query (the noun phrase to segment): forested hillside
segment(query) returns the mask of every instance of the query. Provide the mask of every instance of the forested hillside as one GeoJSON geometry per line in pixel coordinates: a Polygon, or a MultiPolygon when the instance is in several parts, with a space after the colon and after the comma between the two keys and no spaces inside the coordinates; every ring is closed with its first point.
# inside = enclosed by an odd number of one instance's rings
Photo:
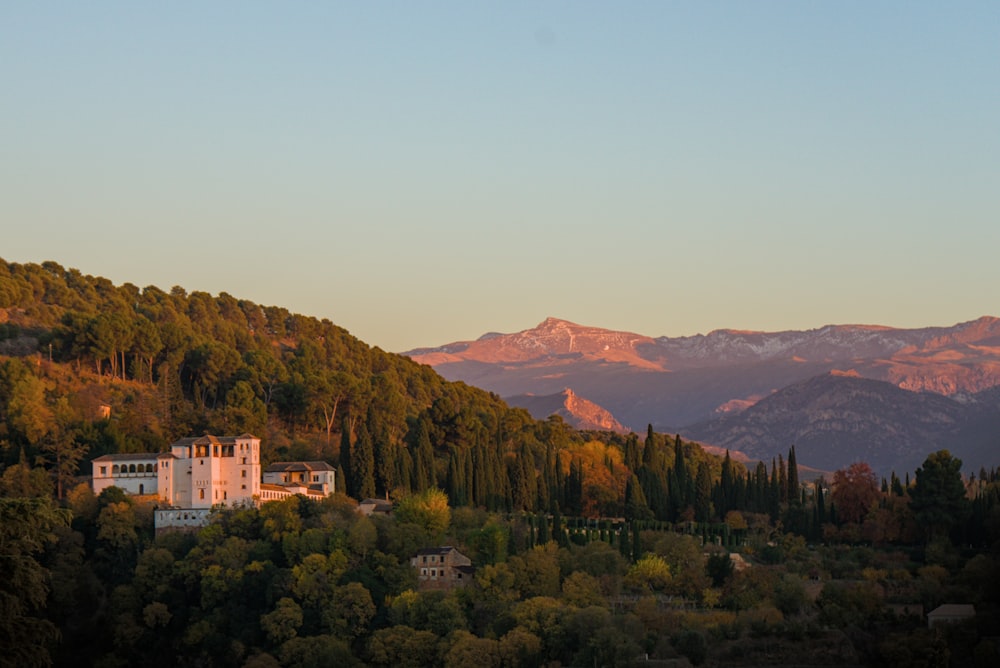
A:
{"type": "Polygon", "coordinates": [[[993,468],[963,481],[960,461],[943,450],[929,455],[915,477],[879,479],[863,461],[835,473],[831,481],[800,482],[795,450],[750,468],[649,428],[644,435],[573,430],[558,418],[536,421],[487,392],[444,380],[429,368],[364,344],[334,324],[228,296],[114,284],[51,264],[0,264],[0,667],[61,665],[234,666],[483,666],[632,665],[645,656],[679,665],[801,665],[806,655],[811,665],[995,665],[1000,656],[990,639],[999,635],[1000,474],[993,468]],[[154,498],[128,496],[114,486],[94,495],[86,478],[91,458],[110,452],[159,451],[175,438],[203,433],[260,435],[265,460],[324,459],[339,466],[339,493],[318,502],[299,496],[254,507],[216,508],[208,525],[195,532],[153,532],[154,498]],[[451,545],[471,559],[470,580],[448,591],[422,589],[410,561],[422,548],[451,545]],[[955,600],[976,604],[977,618],[944,632],[929,631],[920,613],[955,600]],[[386,494],[396,503],[392,516],[367,518],[357,512],[357,499],[386,494]]]}
{"type": "MultiPolygon", "coordinates": [[[[397,496],[438,486],[446,491],[453,505],[479,505],[491,510],[550,510],[557,506],[574,514],[621,516],[630,473],[639,473],[639,461],[628,461],[624,436],[574,431],[557,418],[537,422],[524,410],[510,408],[497,396],[460,383],[446,382],[430,368],[367,345],[333,323],[221,294],[121,285],[49,262],[40,265],[0,262],[0,446],[5,466],[41,466],[51,473],[61,498],[79,475],[89,475],[89,459],[110,452],[163,451],[172,440],[189,435],[252,433],[261,437],[264,461],[322,458],[341,467],[345,491],[356,497],[397,496]],[[101,406],[110,407],[110,418],[102,417],[101,406]]],[[[665,479],[674,440],[650,433],[645,442],[651,444],[647,479],[665,479]]],[[[659,519],[673,519],[694,501],[693,488],[671,502],[654,484],[649,489],[659,519]]],[[[694,474],[700,464],[717,479],[720,461],[689,445],[683,452],[694,474]]]]}

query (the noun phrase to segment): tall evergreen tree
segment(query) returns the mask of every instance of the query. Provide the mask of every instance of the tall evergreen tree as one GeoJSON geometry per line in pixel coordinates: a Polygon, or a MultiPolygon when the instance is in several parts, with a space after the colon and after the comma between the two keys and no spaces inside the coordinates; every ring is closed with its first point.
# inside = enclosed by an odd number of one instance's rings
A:
{"type": "Polygon", "coordinates": [[[698,466],[695,485],[695,497],[694,502],[695,514],[697,522],[708,522],[712,516],[711,499],[712,483],[710,471],[707,462],[701,461],[698,466]]]}
{"type": "Polygon", "coordinates": [[[781,454],[778,454],[778,477],[779,497],[780,503],[786,503],[789,499],[789,488],[785,463],[781,454]]]}
{"type": "Polygon", "coordinates": [[[644,520],[653,519],[653,513],[648,504],[641,485],[636,475],[634,473],[626,484],[624,501],[625,503],[624,512],[626,520],[631,520],[635,519],[644,520]]]}
{"type": "Polygon", "coordinates": [[[787,468],[787,482],[788,488],[787,497],[790,503],[797,503],[800,497],[800,490],[795,449],[794,445],[789,449],[787,468]]]}
{"type": "Polygon", "coordinates": [[[468,492],[468,487],[465,475],[466,470],[464,464],[461,460],[460,451],[453,447],[450,454],[447,476],[447,492],[451,506],[456,507],[468,505],[469,501],[468,492]]]}
{"type": "Polygon", "coordinates": [[[374,449],[371,437],[365,424],[359,424],[357,438],[351,460],[351,471],[356,498],[360,500],[374,497],[376,493],[375,480],[375,466],[374,449]]]}
{"type": "Polygon", "coordinates": [[[918,523],[925,528],[928,539],[946,537],[951,528],[968,518],[971,508],[961,476],[961,460],[952,456],[948,450],[940,450],[928,456],[921,467],[916,470],[916,480],[910,491],[910,506],[918,523]]]}
{"type": "Polygon", "coordinates": [[[641,458],[638,437],[635,433],[629,433],[627,437],[623,450],[623,457],[625,465],[629,468],[632,473],[636,473],[641,465],[641,458]]]}
{"type": "Polygon", "coordinates": [[[720,479],[720,507],[717,509],[720,516],[724,517],[729,511],[734,509],[735,491],[735,472],[728,448],[727,448],[721,468],[720,479]]]}
{"type": "Polygon", "coordinates": [[[346,417],[342,420],[341,433],[341,437],[339,457],[339,468],[345,480],[345,484],[339,491],[357,498],[357,491],[353,485],[354,481],[351,470],[351,457],[352,453],[351,434],[349,423],[346,417]]]}
{"type": "Polygon", "coordinates": [[[679,435],[676,435],[674,445],[674,458],[673,471],[678,489],[676,494],[678,499],[678,506],[683,508],[691,504],[692,499],[688,493],[689,480],[690,476],[686,465],[684,449],[679,435]]]}
{"type": "Polygon", "coordinates": [[[436,485],[434,468],[433,449],[430,437],[428,421],[427,417],[421,417],[417,424],[416,435],[413,450],[413,487],[415,491],[421,492],[436,485]]]}
{"type": "Polygon", "coordinates": [[[395,443],[391,438],[381,418],[375,409],[374,404],[369,407],[366,423],[367,431],[372,441],[374,464],[374,478],[376,491],[387,498],[391,489],[395,486],[396,482],[395,478],[397,453],[395,443]]]}

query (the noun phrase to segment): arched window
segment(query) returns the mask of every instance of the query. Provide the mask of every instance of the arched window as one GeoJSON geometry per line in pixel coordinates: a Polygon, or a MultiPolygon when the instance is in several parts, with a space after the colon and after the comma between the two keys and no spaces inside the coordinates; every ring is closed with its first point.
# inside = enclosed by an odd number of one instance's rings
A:
{"type": "Polygon", "coordinates": [[[119,473],[120,469],[119,470],[119,465],[116,464],[112,466],[112,475],[116,475],[119,473]]]}
{"type": "Polygon", "coordinates": [[[148,473],[153,473],[154,471],[154,465],[150,463],[145,465],[145,471],[148,473]]]}
{"type": "Polygon", "coordinates": [[[135,473],[136,471],[136,466],[135,464],[131,464],[130,466],[129,464],[129,473],[135,473]]]}

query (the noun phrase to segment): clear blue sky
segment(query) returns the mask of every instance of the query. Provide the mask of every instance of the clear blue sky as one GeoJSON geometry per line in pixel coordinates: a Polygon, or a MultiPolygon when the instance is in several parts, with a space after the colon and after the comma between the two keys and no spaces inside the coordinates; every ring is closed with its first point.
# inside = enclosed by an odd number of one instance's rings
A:
{"type": "Polygon", "coordinates": [[[0,257],[13,262],[53,261],[119,282],[220,292],[329,319],[371,344],[392,352],[531,327],[550,314],[584,324],[656,335],[687,335],[722,327],[773,330],[852,322],[902,326],[947,325],[1000,310],[1000,3],[858,2],[24,2],[0,3],[0,257]]]}

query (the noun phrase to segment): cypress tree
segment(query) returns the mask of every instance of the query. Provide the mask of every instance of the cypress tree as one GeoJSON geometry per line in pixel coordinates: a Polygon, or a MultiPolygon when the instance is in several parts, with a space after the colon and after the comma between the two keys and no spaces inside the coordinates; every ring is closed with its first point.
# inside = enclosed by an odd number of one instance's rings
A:
{"type": "Polygon", "coordinates": [[[711,496],[712,486],[711,474],[707,463],[703,461],[698,466],[695,485],[695,497],[694,504],[696,521],[701,522],[706,522],[710,521],[712,513],[711,504],[711,496]]]}
{"type": "Polygon", "coordinates": [[[642,466],[656,472],[658,474],[663,474],[661,463],[654,433],[650,423],[647,428],[647,435],[644,446],[642,456],[642,466]]]}
{"type": "Polygon", "coordinates": [[[486,507],[487,503],[487,487],[486,478],[489,473],[488,468],[489,464],[484,461],[484,453],[481,447],[475,447],[471,453],[473,465],[472,469],[473,473],[471,495],[472,505],[486,507]]]}
{"type": "Polygon", "coordinates": [[[822,477],[815,481],[814,486],[815,492],[816,522],[818,527],[827,522],[827,515],[824,496],[823,487],[824,481],[822,477]]]}
{"type": "Polygon", "coordinates": [[[720,480],[721,498],[721,505],[718,509],[720,516],[724,517],[730,510],[734,509],[733,504],[735,495],[734,482],[734,470],[729,451],[727,448],[721,468],[720,480]]]}
{"type": "Polygon", "coordinates": [[[687,494],[687,490],[689,483],[689,474],[686,466],[684,449],[679,435],[676,435],[674,446],[674,460],[673,471],[678,489],[676,495],[678,499],[678,506],[683,508],[691,504],[692,498],[687,494]]]}
{"type": "Polygon", "coordinates": [[[779,498],[781,503],[786,503],[789,498],[789,490],[785,464],[782,455],[778,454],[778,474],[779,498]]]}
{"type": "Polygon", "coordinates": [[[348,488],[345,474],[343,466],[338,466],[335,476],[335,492],[347,495],[348,493],[348,488]]]}
{"type": "Polygon", "coordinates": [[[625,465],[629,468],[632,473],[636,473],[641,465],[640,449],[638,440],[638,436],[634,433],[630,433],[626,439],[623,451],[623,457],[625,465]]]}
{"type": "Polygon", "coordinates": [[[542,513],[537,516],[538,531],[537,544],[540,545],[544,545],[551,541],[551,536],[547,514],[542,513]]]}
{"type": "Polygon", "coordinates": [[[395,486],[396,452],[395,443],[391,440],[379,413],[376,412],[374,405],[369,405],[366,423],[367,431],[371,441],[374,464],[373,476],[376,490],[388,497],[389,491],[395,486]]]}
{"type": "Polygon", "coordinates": [[[563,547],[566,543],[566,534],[563,525],[562,518],[558,504],[556,504],[553,514],[553,525],[552,530],[553,538],[559,546],[563,547]]]}
{"type": "Polygon", "coordinates": [[[374,497],[376,492],[374,473],[375,465],[373,445],[371,437],[366,426],[362,424],[358,429],[357,439],[351,462],[351,469],[356,497],[360,500],[374,497]]]}
{"type": "Polygon", "coordinates": [[[488,508],[492,510],[498,510],[502,507],[507,495],[508,488],[507,483],[506,473],[503,466],[502,446],[498,445],[490,451],[490,461],[491,475],[490,480],[491,488],[488,508]]]}
{"type": "Polygon", "coordinates": [[[533,456],[526,443],[522,443],[520,451],[518,455],[518,460],[520,467],[520,476],[524,479],[523,485],[525,489],[524,502],[525,500],[525,509],[530,511],[535,509],[535,503],[538,493],[538,482],[536,479],[536,469],[533,456]]]}
{"type": "Polygon", "coordinates": [[[433,449],[430,438],[428,420],[422,417],[417,423],[417,434],[414,441],[413,456],[413,487],[415,491],[420,492],[436,485],[434,470],[433,449]]]}
{"type": "Polygon", "coordinates": [[[408,448],[404,447],[396,447],[397,456],[394,471],[395,486],[407,492],[412,491],[413,459],[408,448]]]}
{"type": "Polygon", "coordinates": [[[339,462],[339,468],[345,480],[345,484],[339,491],[357,498],[357,491],[353,484],[354,481],[351,469],[351,459],[352,449],[350,429],[348,420],[345,417],[342,423],[339,462]]]}
{"type": "Polygon", "coordinates": [[[463,448],[460,452],[462,465],[464,466],[464,479],[466,486],[466,504],[473,504],[472,493],[472,489],[474,474],[472,463],[472,456],[469,448],[463,448]]]}
{"type": "Polygon", "coordinates": [[[778,514],[780,507],[782,487],[779,481],[779,475],[776,461],[772,457],[772,462],[771,475],[768,492],[768,512],[773,520],[777,519],[778,514]]]}
{"type": "Polygon", "coordinates": [[[897,475],[893,471],[891,475],[891,490],[894,495],[901,498],[904,494],[904,490],[901,482],[897,475]]]}
{"type": "Polygon", "coordinates": [[[468,505],[467,487],[465,479],[465,469],[460,459],[458,452],[456,448],[452,448],[449,458],[447,481],[447,491],[451,506],[457,507],[468,505]]]}
{"type": "Polygon", "coordinates": [[[624,512],[626,520],[640,519],[644,520],[653,518],[653,513],[648,504],[641,485],[636,475],[633,474],[626,485],[625,494],[625,505],[624,512]]]}
{"type": "Polygon", "coordinates": [[[788,460],[788,495],[789,503],[799,499],[800,495],[800,487],[797,468],[797,461],[795,451],[794,445],[789,449],[788,460]]]}
{"type": "Polygon", "coordinates": [[[537,508],[546,512],[550,507],[554,473],[553,469],[554,465],[551,456],[551,446],[547,444],[545,455],[542,464],[541,478],[538,482],[537,487],[537,508]]]}

